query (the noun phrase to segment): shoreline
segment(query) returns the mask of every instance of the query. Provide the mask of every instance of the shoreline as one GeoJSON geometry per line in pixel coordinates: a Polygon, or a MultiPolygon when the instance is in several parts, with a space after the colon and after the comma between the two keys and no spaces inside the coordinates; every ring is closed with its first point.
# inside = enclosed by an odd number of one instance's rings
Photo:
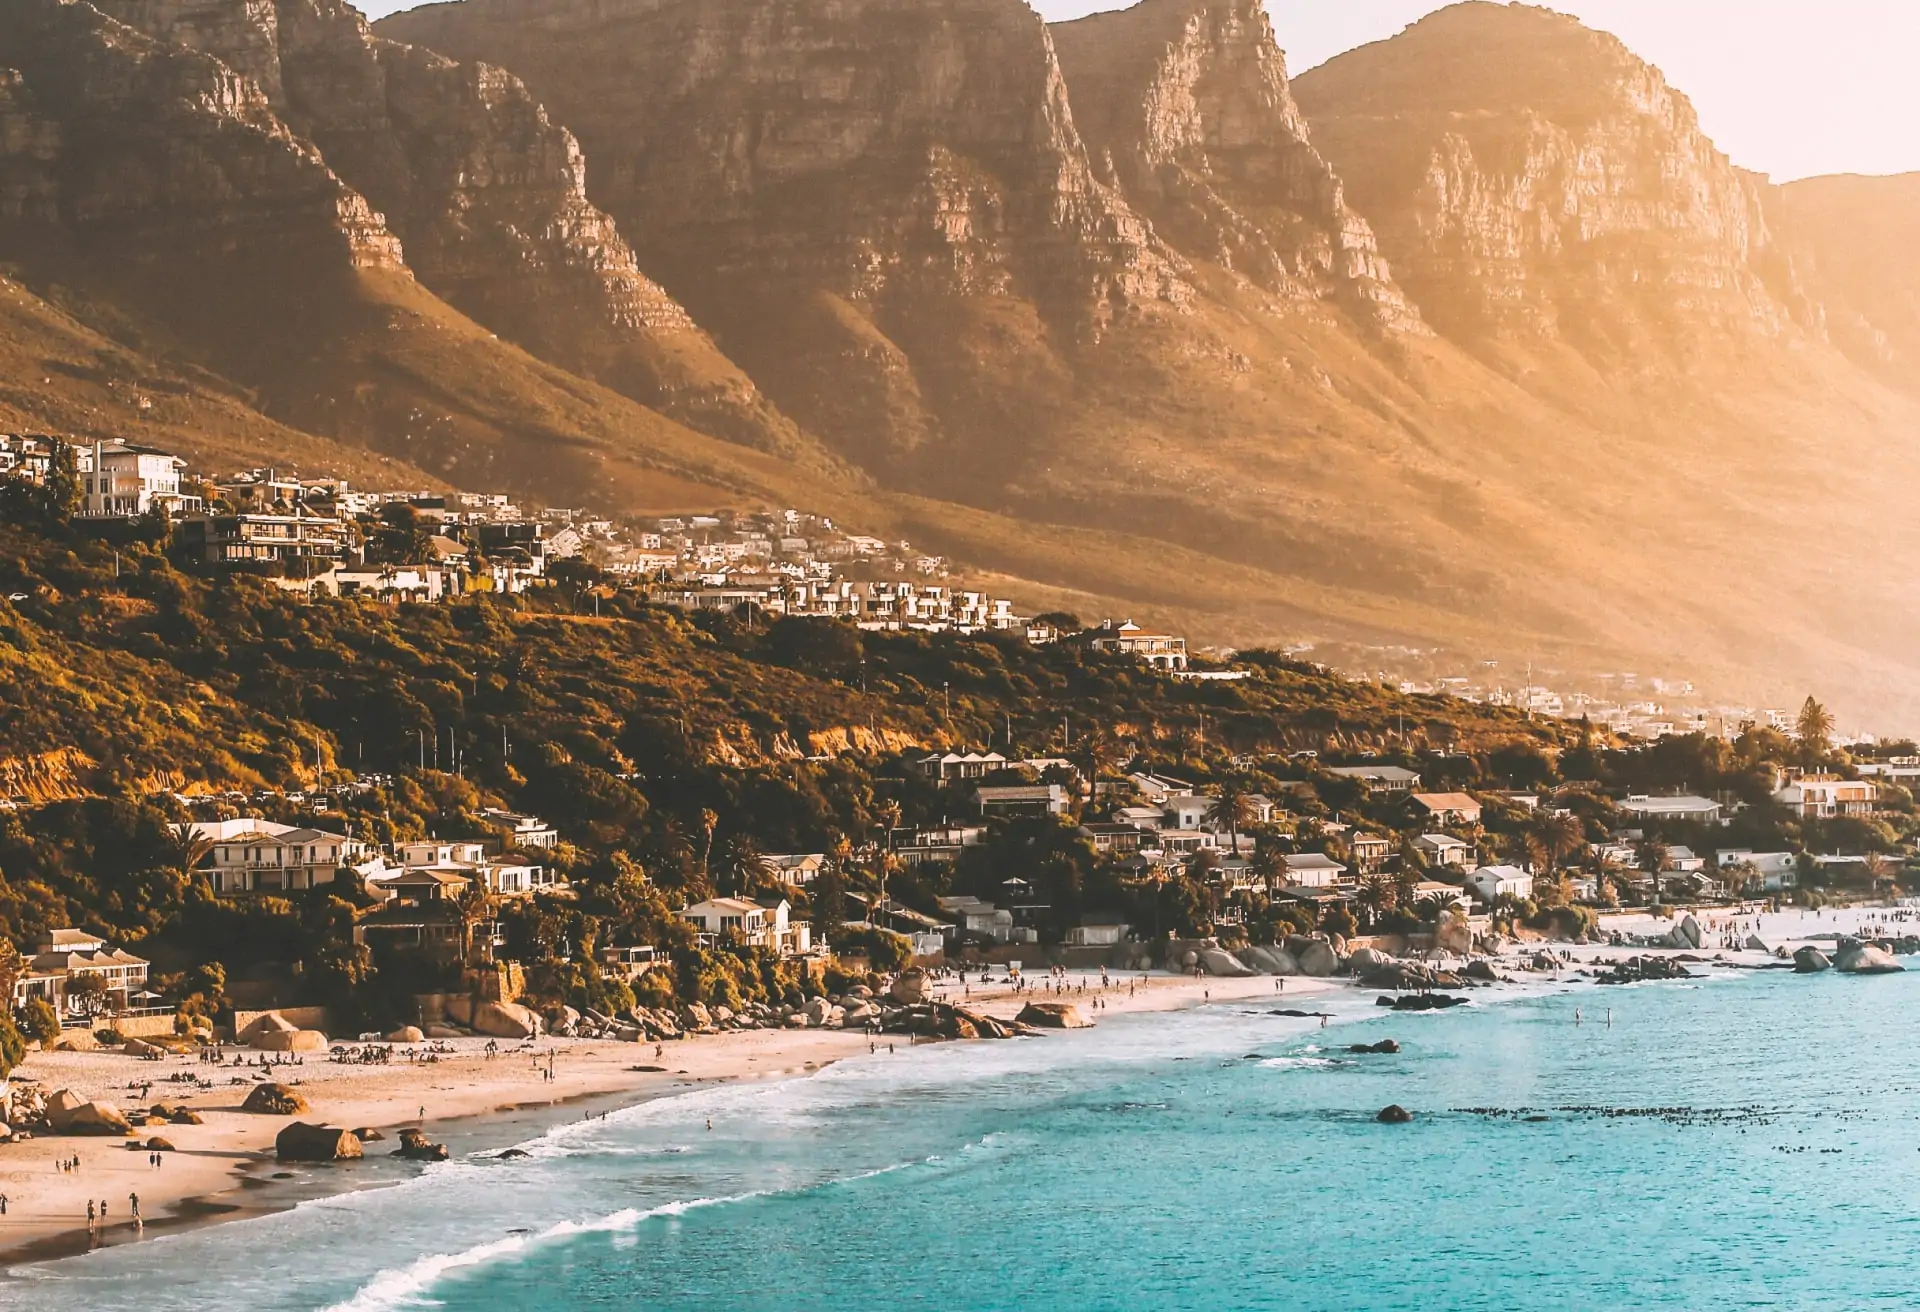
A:
{"type": "MultiPolygon", "coordinates": [[[[484,1038],[448,1041],[455,1054],[429,1062],[358,1066],[321,1060],[273,1068],[202,1065],[195,1057],[150,1062],[113,1052],[31,1053],[13,1078],[113,1101],[128,1113],[156,1102],[187,1105],[204,1117],[205,1125],[143,1128],[137,1139],[51,1135],[0,1147],[0,1190],[10,1205],[0,1221],[0,1271],[85,1255],[91,1251],[285,1211],[302,1202],[392,1186],[433,1168],[387,1158],[398,1129],[417,1126],[454,1149],[456,1159],[524,1143],[588,1112],[609,1112],[736,1081],[802,1079],[848,1057],[918,1046],[907,1036],[868,1037],[863,1031],[813,1029],[742,1031],[673,1041],[656,1062],[652,1044],[546,1038],[487,1059],[484,1038]],[[281,1128],[294,1121],[379,1129],[388,1139],[369,1143],[363,1163],[279,1164],[272,1143],[281,1128]],[[242,1113],[237,1106],[254,1083],[269,1079],[292,1085],[312,1106],[300,1117],[242,1113]],[[176,1145],[150,1168],[147,1153],[124,1148],[152,1135],[176,1145]],[[89,1200],[109,1204],[97,1239],[84,1223],[89,1200]],[[139,1194],[144,1226],[137,1229],[128,1216],[130,1192],[139,1194]],[[212,1089],[170,1079],[179,1074],[216,1079],[212,1089]],[[55,1163],[78,1155],[80,1171],[60,1172],[55,1163]],[[536,1074],[535,1054],[542,1068],[551,1057],[554,1080],[536,1074]],[[127,1090],[148,1080],[153,1085],[144,1098],[127,1090]]],[[[939,988],[932,994],[1008,1020],[1028,1001],[1074,1001],[1089,1018],[1160,1013],[1228,1001],[1307,998],[1351,991],[1351,980],[1289,978],[1281,992],[1272,977],[1202,978],[1157,974],[1120,976],[1101,994],[1096,975],[1070,974],[1066,993],[1051,992],[1043,975],[1032,990],[939,988]]]]}

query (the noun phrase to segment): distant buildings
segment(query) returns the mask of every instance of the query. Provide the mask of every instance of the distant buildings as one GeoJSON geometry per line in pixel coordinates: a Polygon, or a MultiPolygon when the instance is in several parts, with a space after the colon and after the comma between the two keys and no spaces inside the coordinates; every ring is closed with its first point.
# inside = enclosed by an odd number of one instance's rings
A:
{"type": "Polygon", "coordinates": [[[1188,665],[1186,641],[1181,637],[1151,632],[1130,620],[1116,622],[1108,619],[1098,629],[1087,631],[1086,640],[1091,649],[1107,654],[1132,657],[1156,668],[1172,671],[1185,671],[1188,665]]]}
{"type": "Polygon", "coordinates": [[[45,935],[14,985],[12,1007],[16,1010],[35,998],[47,1002],[64,1022],[79,1020],[91,1015],[109,1015],[133,1010],[146,990],[150,962],[109,945],[103,938],[82,930],[61,928],[45,935]],[[74,989],[76,981],[96,978],[101,984],[91,992],[74,989]]]}
{"type": "Polygon", "coordinates": [[[1623,814],[1646,821],[1668,821],[1716,824],[1721,822],[1723,809],[1720,803],[1697,796],[1664,796],[1632,795],[1617,805],[1623,814]]]}

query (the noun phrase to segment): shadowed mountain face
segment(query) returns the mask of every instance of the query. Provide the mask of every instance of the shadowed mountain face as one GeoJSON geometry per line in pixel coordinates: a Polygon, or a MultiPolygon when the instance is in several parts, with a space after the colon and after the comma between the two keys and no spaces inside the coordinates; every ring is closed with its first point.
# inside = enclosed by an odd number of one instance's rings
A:
{"type": "Polygon", "coordinates": [[[1438,12],[1394,38],[1343,55],[1300,78],[1294,87],[1321,148],[1347,183],[1355,206],[1375,222],[1384,249],[1425,314],[1442,332],[1486,349],[1564,343],[1601,368],[1631,372],[1719,350],[1723,337],[1776,338],[1819,325],[1763,215],[1759,184],[1731,164],[1701,132],[1691,103],[1614,38],[1544,9],[1469,2],[1438,12]]]}
{"type": "Polygon", "coordinates": [[[804,439],[713,346],[682,308],[641,272],[613,223],[585,199],[585,162],[571,134],[552,123],[517,78],[494,66],[460,63],[373,36],[360,13],[340,0],[99,0],[98,9],[153,37],[206,52],[253,80],[290,130],[318,147],[329,167],[373,206],[403,243],[408,268],[440,298],[541,358],[608,385],[703,431],[758,447],[803,454],[804,439]]]}

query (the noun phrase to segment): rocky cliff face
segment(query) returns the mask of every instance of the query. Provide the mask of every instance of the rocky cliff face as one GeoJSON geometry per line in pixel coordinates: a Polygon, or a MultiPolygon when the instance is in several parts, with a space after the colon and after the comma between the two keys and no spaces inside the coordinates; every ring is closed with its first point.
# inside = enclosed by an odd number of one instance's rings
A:
{"type": "Polygon", "coordinates": [[[1898,388],[1920,391],[1920,173],[1889,177],[1838,176],[1811,178],[1766,190],[1765,211],[1809,292],[1823,307],[1832,341],[1858,363],[1898,388]]]}
{"type": "Polygon", "coordinates": [[[582,141],[593,164],[588,187],[669,286],[809,429],[833,434],[860,458],[883,465],[903,459],[961,424],[955,397],[1021,393],[1021,373],[1047,371],[1045,339],[1079,340],[1135,307],[1179,301],[1188,293],[1175,260],[1122,198],[1095,177],[1075,128],[1045,25],[1019,0],[768,0],[555,0],[535,8],[508,0],[419,8],[383,21],[379,31],[459,57],[508,64],[582,141]],[[1043,346],[1022,360],[1015,339],[1043,346]]]}
{"type": "Polygon", "coordinates": [[[107,18],[89,5],[50,0],[15,0],[0,10],[0,57],[13,66],[0,79],[0,176],[5,178],[0,245],[72,248],[76,255],[152,276],[153,291],[183,270],[206,269],[244,249],[273,260],[301,261],[314,272],[400,267],[401,247],[379,216],[326,166],[318,151],[289,132],[274,115],[260,86],[207,56],[155,42],[107,18]]]}
{"type": "Polygon", "coordinates": [[[1690,102],[1617,40],[1545,9],[1474,2],[1439,11],[1392,39],[1349,53],[1297,79],[1294,88],[1320,146],[1341,174],[1419,307],[1442,330],[1462,337],[1567,341],[1594,357],[1627,365],[1725,334],[1770,337],[1791,331],[1796,316],[1818,326],[1767,226],[1754,180],[1733,167],[1702,133],[1690,102]]]}
{"type": "Polygon", "coordinates": [[[1262,0],[1145,0],[1137,6],[1051,27],[1079,125],[1098,166],[1106,168],[1167,240],[1191,258],[1214,261],[1270,291],[1301,300],[1339,300],[1372,324],[1417,329],[1418,321],[1394,282],[1367,222],[1347,205],[1342,183],[1314,146],[1290,90],[1285,61],[1262,0]]]}
{"type": "Polygon", "coordinates": [[[517,78],[495,66],[461,63],[374,36],[359,13],[342,0],[99,0],[99,8],[151,36],[206,52],[256,82],[274,111],[296,133],[317,145],[331,168],[372,203],[403,241],[411,270],[443,299],[536,355],[615,387],[698,428],[756,446],[799,451],[804,440],[697,328],[683,308],[642,272],[611,220],[586,200],[584,158],[572,135],[550,121],[517,78]]]}

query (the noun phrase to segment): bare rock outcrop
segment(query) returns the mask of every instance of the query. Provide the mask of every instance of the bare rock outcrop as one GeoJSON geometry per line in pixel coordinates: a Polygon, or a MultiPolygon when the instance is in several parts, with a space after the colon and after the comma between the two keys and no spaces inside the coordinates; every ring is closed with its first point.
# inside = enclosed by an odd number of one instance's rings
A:
{"type": "Polygon", "coordinates": [[[257,1085],[252,1089],[242,1105],[241,1111],[257,1114],[280,1116],[294,1116],[306,1114],[310,1109],[304,1097],[290,1087],[277,1083],[268,1082],[257,1085]]]}
{"type": "Polygon", "coordinates": [[[1078,124],[1098,167],[1108,168],[1127,196],[1151,218],[1162,237],[1192,259],[1213,261],[1266,289],[1296,301],[1340,301],[1367,323],[1410,331],[1423,327],[1394,281],[1367,222],[1346,203],[1343,183],[1311,142],[1308,124],[1292,97],[1285,60],[1263,0],[1146,0],[1131,7],[1051,27],[1078,124]]]}
{"type": "Polygon", "coordinates": [[[517,78],[494,64],[456,62],[429,51],[374,36],[360,12],[342,0],[100,0],[99,8],[140,32],[212,55],[254,82],[275,114],[319,151],[333,170],[377,209],[404,244],[408,265],[421,282],[449,303],[542,358],[597,380],[706,432],[756,446],[798,452],[806,442],[658,284],[643,274],[611,219],[586,199],[586,161],[573,135],[552,121],[517,78]]]}
{"type": "Polygon", "coordinates": [[[475,0],[394,14],[375,30],[459,58],[508,65],[581,141],[593,163],[588,190],[674,291],[788,411],[871,467],[888,467],[940,439],[1007,423],[1060,387],[1050,334],[1077,341],[1133,308],[1189,297],[1179,263],[1120,195],[1096,176],[1073,124],[1066,87],[1043,21],[1019,0],[771,0],[753,4],[699,0],[560,0],[534,8],[506,0],[475,0]]]}
{"type": "Polygon", "coordinates": [[[276,1159],[282,1162],[319,1163],[361,1159],[364,1154],[361,1140],[348,1130],[314,1125],[296,1121],[283,1128],[275,1139],[276,1159]]]}
{"type": "Polygon", "coordinates": [[[1736,168],[1703,133],[1690,101],[1618,40],[1544,8],[1467,2],[1431,15],[1393,39],[1362,47],[1297,78],[1292,86],[1312,125],[1314,139],[1346,182],[1354,205],[1369,217],[1400,278],[1429,321],[1448,336],[1568,345],[1599,363],[1648,362],[1662,350],[1721,349],[1720,336],[1771,338],[1819,325],[1767,223],[1755,178],[1736,168]]]}

